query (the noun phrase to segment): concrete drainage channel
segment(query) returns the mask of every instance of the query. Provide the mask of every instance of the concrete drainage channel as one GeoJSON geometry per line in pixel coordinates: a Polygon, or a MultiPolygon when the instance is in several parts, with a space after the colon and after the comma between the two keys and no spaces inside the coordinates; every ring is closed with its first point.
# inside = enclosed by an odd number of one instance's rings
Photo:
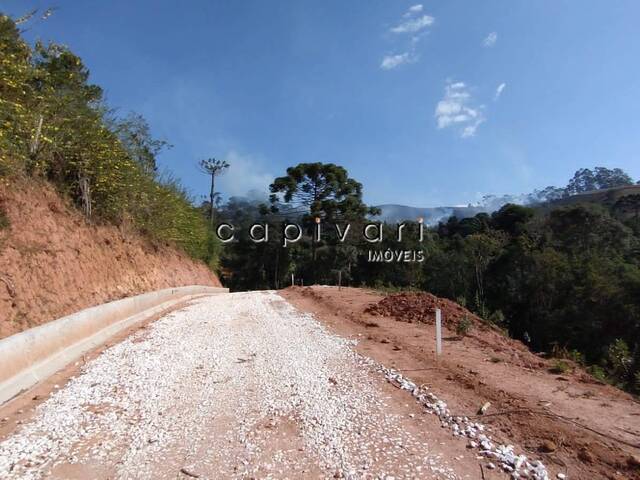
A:
{"type": "Polygon", "coordinates": [[[227,293],[229,289],[196,285],[164,289],[119,300],[86,309],[0,340],[0,406],[80,357],[86,352],[99,345],[115,334],[180,302],[204,295],[227,293]]]}

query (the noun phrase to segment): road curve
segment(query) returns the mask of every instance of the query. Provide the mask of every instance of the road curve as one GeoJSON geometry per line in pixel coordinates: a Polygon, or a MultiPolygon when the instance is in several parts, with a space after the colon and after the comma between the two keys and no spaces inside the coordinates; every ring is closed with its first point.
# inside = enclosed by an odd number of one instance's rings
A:
{"type": "Polygon", "coordinates": [[[477,464],[446,453],[441,432],[428,431],[426,420],[417,414],[411,398],[398,397],[381,375],[375,372],[371,361],[353,351],[352,341],[331,334],[311,316],[299,312],[273,292],[251,292],[203,298],[160,319],[103,352],[35,409],[34,415],[0,443],[0,478],[17,479],[64,478],[123,478],[166,479],[187,478],[477,478],[477,464]]]}

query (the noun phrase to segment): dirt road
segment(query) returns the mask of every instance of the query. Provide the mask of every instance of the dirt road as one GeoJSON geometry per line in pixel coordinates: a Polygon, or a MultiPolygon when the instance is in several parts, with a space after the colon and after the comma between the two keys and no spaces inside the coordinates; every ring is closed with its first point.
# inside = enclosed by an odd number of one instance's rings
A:
{"type": "MultiPolygon", "coordinates": [[[[477,452],[466,448],[468,439],[455,438],[436,415],[428,415],[409,392],[393,387],[370,359],[355,352],[353,341],[331,334],[312,317],[299,312],[275,293],[257,292],[203,298],[152,323],[145,328],[106,349],[78,369],[78,374],[53,387],[51,395],[32,408],[25,402],[19,421],[7,416],[0,442],[0,478],[352,478],[482,478],[477,452]]],[[[496,470],[488,470],[484,459],[485,478],[506,478],[496,470]]]]}

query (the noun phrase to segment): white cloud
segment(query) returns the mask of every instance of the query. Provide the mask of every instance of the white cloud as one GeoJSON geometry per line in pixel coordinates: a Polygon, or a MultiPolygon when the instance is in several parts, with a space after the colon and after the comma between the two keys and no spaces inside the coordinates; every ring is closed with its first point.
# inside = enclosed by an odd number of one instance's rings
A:
{"type": "Polygon", "coordinates": [[[406,18],[416,14],[422,12],[423,8],[423,4],[417,4],[412,6],[408,9],[408,10],[403,16],[406,18]]]}
{"type": "Polygon", "coordinates": [[[475,136],[476,131],[479,125],[483,122],[484,122],[484,119],[478,119],[477,121],[472,124],[468,125],[462,130],[461,137],[464,138],[475,136]]]}
{"type": "Polygon", "coordinates": [[[506,86],[506,82],[505,84],[504,82],[499,85],[498,86],[495,93],[494,100],[498,100],[506,86]]]}
{"type": "Polygon", "coordinates": [[[491,32],[483,41],[483,46],[486,47],[492,47],[496,44],[498,37],[498,36],[497,32],[491,32]]]}
{"type": "Polygon", "coordinates": [[[254,157],[240,154],[234,150],[230,150],[223,158],[231,165],[220,179],[216,179],[216,189],[222,191],[227,197],[236,196],[245,196],[253,192],[253,196],[257,194],[256,192],[262,193],[266,196],[270,184],[275,177],[263,168],[263,162],[254,157]]]}
{"type": "Polygon", "coordinates": [[[390,29],[390,31],[397,34],[412,33],[416,33],[433,24],[435,19],[431,16],[427,15],[424,15],[417,18],[413,18],[406,21],[390,29]]]}
{"type": "Polygon", "coordinates": [[[434,17],[427,15],[422,15],[423,8],[423,4],[415,4],[408,9],[403,15],[403,20],[396,26],[388,30],[393,33],[408,37],[408,44],[403,48],[404,52],[399,54],[385,55],[380,64],[380,68],[384,70],[391,70],[405,64],[418,62],[419,56],[416,52],[417,47],[422,37],[428,33],[425,29],[434,23],[434,17]]]}
{"type": "Polygon", "coordinates": [[[445,88],[445,95],[438,103],[435,110],[435,116],[438,128],[456,127],[460,132],[461,137],[465,138],[474,136],[479,125],[486,121],[482,112],[483,107],[474,105],[469,90],[464,82],[458,82],[454,83],[448,83],[445,88]]]}
{"type": "Polygon", "coordinates": [[[413,53],[409,52],[404,52],[406,53],[391,55],[385,55],[379,67],[384,70],[389,70],[394,69],[404,64],[416,62],[416,58],[413,53]]]}

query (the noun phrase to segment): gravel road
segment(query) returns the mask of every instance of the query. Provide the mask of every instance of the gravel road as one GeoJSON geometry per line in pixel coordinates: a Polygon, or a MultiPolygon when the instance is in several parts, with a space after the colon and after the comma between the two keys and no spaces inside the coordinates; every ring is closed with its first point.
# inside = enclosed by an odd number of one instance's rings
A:
{"type": "Polygon", "coordinates": [[[410,395],[393,389],[375,369],[372,362],[353,351],[353,341],[331,334],[311,316],[299,312],[273,292],[252,292],[206,297],[164,317],[102,353],[36,408],[31,418],[0,443],[0,478],[156,478],[436,478],[440,479],[479,478],[478,462],[457,443],[455,453],[449,452],[439,425],[419,413],[410,395]]]}

